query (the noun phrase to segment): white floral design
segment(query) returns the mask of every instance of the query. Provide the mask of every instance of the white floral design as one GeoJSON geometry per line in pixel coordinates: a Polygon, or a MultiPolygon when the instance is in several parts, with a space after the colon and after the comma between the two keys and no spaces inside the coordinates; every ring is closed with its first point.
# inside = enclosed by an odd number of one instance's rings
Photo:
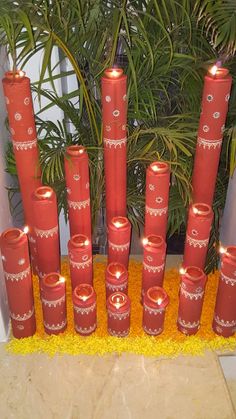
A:
{"type": "Polygon", "coordinates": [[[27,131],[30,136],[33,132],[33,128],[31,127],[29,127],[27,131]]]}
{"type": "Polygon", "coordinates": [[[33,148],[37,146],[37,140],[35,139],[31,141],[14,141],[13,139],[13,145],[14,149],[19,150],[28,150],[33,148]]]}
{"type": "Polygon", "coordinates": [[[155,185],[151,184],[149,184],[149,190],[154,191],[155,189],[155,185]]]}
{"type": "Polygon", "coordinates": [[[110,139],[104,138],[104,145],[109,147],[110,148],[114,147],[115,148],[119,147],[120,148],[124,145],[126,145],[127,139],[128,138],[124,138],[117,140],[110,139]]]}
{"type": "Polygon", "coordinates": [[[20,260],[19,258],[18,265],[22,266],[20,265],[22,265],[27,261],[23,258],[21,258],[20,260]]]}
{"type": "Polygon", "coordinates": [[[198,231],[194,229],[191,231],[191,232],[193,236],[197,236],[198,235],[198,231]]]}
{"type": "Polygon", "coordinates": [[[149,213],[152,217],[153,215],[156,216],[162,216],[162,215],[167,213],[168,209],[168,207],[161,208],[157,209],[155,208],[151,208],[146,205],[146,213],[149,213]]]}
{"type": "Polygon", "coordinates": [[[72,201],[68,200],[68,204],[69,208],[71,208],[75,210],[77,209],[80,210],[87,207],[88,206],[90,206],[90,199],[88,199],[84,201],[72,201]]]}
{"type": "Polygon", "coordinates": [[[200,148],[201,146],[205,149],[209,149],[209,150],[213,148],[216,149],[216,148],[220,148],[222,144],[222,139],[216,140],[207,140],[201,137],[198,137],[197,144],[200,148]]]}
{"type": "Polygon", "coordinates": [[[44,320],[44,327],[49,330],[55,331],[60,330],[66,326],[67,322],[66,318],[65,320],[64,320],[60,323],[55,324],[51,324],[51,325],[47,323],[44,320]]]}
{"type": "Polygon", "coordinates": [[[209,126],[208,125],[204,125],[203,127],[203,131],[206,132],[210,131],[209,130],[209,126]]]}
{"type": "Polygon", "coordinates": [[[105,101],[109,103],[110,101],[111,103],[111,97],[110,96],[106,96],[105,99],[105,101]]]}
{"type": "Polygon", "coordinates": [[[163,198],[159,196],[160,197],[156,197],[155,202],[159,204],[163,202],[163,198]]]}
{"type": "Polygon", "coordinates": [[[15,113],[14,117],[16,121],[20,121],[22,119],[22,115],[19,113],[15,113]]]}
{"type": "Polygon", "coordinates": [[[214,98],[212,94],[208,94],[207,96],[207,100],[208,102],[212,102],[214,98]]]}
{"type": "Polygon", "coordinates": [[[37,237],[43,238],[47,238],[52,237],[58,233],[58,226],[56,226],[52,228],[47,230],[43,230],[35,228],[35,233],[37,237]]]}
{"type": "Polygon", "coordinates": [[[114,117],[118,117],[120,115],[120,111],[116,109],[116,110],[113,111],[113,115],[114,117]]]}
{"type": "Polygon", "coordinates": [[[106,124],[105,129],[107,132],[111,131],[111,128],[108,124],[107,126],[106,124]]]}
{"type": "Polygon", "coordinates": [[[218,119],[220,116],[220,112],[214,112],[213,114],[213,118],[218,119]]]}
{"type": "Polygon", "coordinates": [[[148,262],[152,262],[153,261],[153,257],[149,256],[147,256],[146,260],[147,258],[148,262]]]}
{"type": "Polygon", "coordinates": [[[75,174],[74,173],[73,178],[75,181],[79,181],[81,177],[79,174],[75,174]]]}
{"type": "Polygon", "coordinates": [[[94,330],[95,332],[95,330],[97,326],[96,322],[95,324],[87,328],[87,327],[84,328],[75,324],[75,330],[79,333],[84,335],[91,334],[94,330]]]}
{"type": "Polygon", "coordinates": [[[30,101],[30,99],[31,98],[27,97],[24,99],[24,103],[26,106],[29,105],[30,101]]]}

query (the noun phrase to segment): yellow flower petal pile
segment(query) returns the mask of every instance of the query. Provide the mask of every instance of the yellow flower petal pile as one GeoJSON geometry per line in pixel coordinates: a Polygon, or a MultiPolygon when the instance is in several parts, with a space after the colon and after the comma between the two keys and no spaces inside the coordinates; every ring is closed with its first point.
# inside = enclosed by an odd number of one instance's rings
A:
{"type": "Polygon", "coordinates": [[[67,262],[62,262],[62,274],[67,280],[67,315],[68,325],[67,329],[63,334],[49,336],[45,334],[43,326],[41,305],[39,296],[38,281],[37,277],[33,277],[37,328],[37,333],[32,337],[18,340],[13,338],[6,346],[8,351],[15,354],[27,354],[35,352],[43,352],[52,356],[58,353],[75,355],[79,354],[100,355],[114,352],[119,353],[126,352],[151,356],[163,356],[172,357],[179,354],[200,355],[207,349],[228,351],[236,349],[236,337],[225,338],[215,335],[211,328],[218,282],[219,272],[209,274],[207,283],[201,321],[201,327],[196,336],[187,337],[178,331],[176,325],[178,306],[179,276],[177,269],[168,270],[165,274],[164,287],[171,299],[166,313],[164,331],[160,336],[154,337],[146,335],[142,328],[142,308],[140,301],[142,263],[131,260],[129,267],[129,295],[131,299],[131,328],[129,336],[125,338],[117,338],[109,336],[107,332],[107,318],[105,304],[105,263],[94,262],[94,285],[97,296],[97,306],[98,326],[95,333],[87,337],[81,337],[74,330],[70,280],[67,262]]]}

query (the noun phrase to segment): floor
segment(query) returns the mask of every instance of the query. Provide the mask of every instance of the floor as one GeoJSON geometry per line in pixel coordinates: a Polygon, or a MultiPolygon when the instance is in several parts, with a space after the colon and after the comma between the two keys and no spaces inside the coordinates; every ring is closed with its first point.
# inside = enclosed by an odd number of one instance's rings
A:
{"type": "MultiPolygon", "coordinates": [[[[212,352],[207,352],[203,357],[178,357],[173,359],[155,358],[124,354],[120,356],[114,354],[103,357],[95,356],[58,356],[51,358],[44,354],[36,354],[24,356],[14,356],[5,352],[4,344],[0,344],[0,419],[140,419],[232,419],[236,417],[233,403],[236,410],[236,356],[219,356],[212,352]]],[[[168,267],[179,265],[179,257],[172,257],[167,260],[168,267]]]]}

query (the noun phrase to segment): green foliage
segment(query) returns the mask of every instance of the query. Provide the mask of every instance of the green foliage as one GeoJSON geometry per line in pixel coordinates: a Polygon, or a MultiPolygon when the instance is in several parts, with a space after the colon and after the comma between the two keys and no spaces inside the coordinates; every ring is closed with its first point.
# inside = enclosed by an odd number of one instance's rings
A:
{"type": "MultiPolygon", "coordinates": [[[[158,159],[169,162],[172,174],[168,236],[185,228],[186,212],[191,196],[191,177],[198,124],[203,77],[206,68],[217,59],[226,60],[230,70],[235,68],[234,56],[236,41],[236,18],[234,1],[152,0],[132,0],[132,2],[115,0],[48,0],[16,1],[6,0],[0,7],[1,40],[6,42],[16,67],[23,66],[38,51],[43,50],[43,58],[39,82],[34,87],[38,94],[50,99],[50,106],[58,106],[64,113],[64,120],[56,123],[37,119],[43,181],[53,186],[58,195],[59,207],[66,209],[63,157],[65,148],[68,144],[80,143],[86,146],[90,157],[91,188],[93,223],[95,227],[98,210],[104,203],[104,187],[101,122],[100,77],[105,68],[111,65],[121,65],[128,77],[128,215],[136,230],[143,221],[144,209],[145,169],[150,162],[158,159]],[[54,46],[59,47],[61,57],[69,60],[78,81],[78,89],[59,98],[54,89],[54,82],[57,77],[51,62],[51,51],[54,46]],[[52,86],[50,92],[44,89],[46,69],[52,86]],[[74,135],[68,131],[68,122],[74,125],[74,135]],[[72,104],[73,98],[78,98],[79,109],[72,104]]],[[[215,219],[210,248],[208,270],[217,265],[217,256],[214,245],[218,240],[220,212],[224,205],[228,175],[227,160],[231,165],[231,174],[235,165],[235,99],[230,101],[230,109],[226,133],[226,146],[222,154],[214,205],[215,219]]],[[[8,168],[11,173],[16,172],[9,153],[8,168]]],[[[72,72],[62,72],[60,78],[72,72]]]]}

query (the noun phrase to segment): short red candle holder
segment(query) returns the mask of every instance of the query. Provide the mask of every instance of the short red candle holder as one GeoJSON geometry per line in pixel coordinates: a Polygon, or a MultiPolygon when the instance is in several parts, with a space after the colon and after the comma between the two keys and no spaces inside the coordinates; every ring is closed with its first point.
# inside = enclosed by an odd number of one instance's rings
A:
{"type": "Polygon", "coordinates": [[[68,243],[68,247],[69,261],[72,290],[74,290],[76,286],[84,283],[88,284],[93,285],[93,273],[92,250],[92,245],[87,236],[80,234],[72,236],[68,243]]]}
{"type": "Polygon", "coordinates": [[[150,235],[143,239],[143,259],[142,282],[142,299],[145,293],[150,287],[157,286],[161,287],[163,283],[165,262],[166,252],[166,244],[161,236],[150,235]]]}
{"type": "Polygon", "coordinates": [[[180,332],[184,333],[186,335],[192,335],[197,333],[200,327],[200,320],[201,316],[204,297],[205,286],[207,278],[203,270],[197,267],[193,266],[189,266],[185,268],[180,268],[181,282],[180,286],[179,299],[179,304],[177,326],[180,332]]]}
{"type": "Polygon", "coordinates": [[[43,316],[44,326],[45,332],[50,335],[53,334],[58,334],[64,332],[67,326],[66,309],[66,289],[65,278],[56,272],[52,272],[43,277],[41,283],[41,296],[43,316]]]}
{"type": "Polygon", "coordinates": [[[17,339],[32,336],[36,330],[36,325],[32,281],[27,235],[22,230],[15,228],[5,230],[2,234],[0,242],[1,246],[2,261],[5,279],[8,301],[10,312],[13,336],[17,339]]]}
{"type": "Polygon", "coordinates": [[[164,321],[166,308],[169,303],[169,298],[167,294],[163,288],[155,286],[148,289],[144,295],[143,304],[143,319],[142,324],[145,332],[150,335],[160,335],[163,331],[164,325],[164,321]]]}
{"type": "Polygon", "coordinates": [[[211,208],[208,204],[202,203],[191,204],[189,210],[186,235],[184,252],[183,261],[183,266],[196,266],[204,270],[207,253],[211,227],[213,218],[213,212],[211,208]]]}
{"type": "Polygon", "coordinates": [[[88,284],[79,284],[74,290],[72,298],[73,299],[74,317],[75,328],[76,332],[83,336],[87,336],[93,333],[97,326],[96,295],[94,290],[92,286],[88,284]]]}
{"type": "Polygon", "coordinates": [[[236,246],[230,246],[225,249],[221,248],[223,254],[222,254],[220,274],[219,282],[214,315],[213,324],[213,329],[215,333],[224,337],[229,337],[233,335],[236,331],[236,246]]]}
{"type": "Polygon", "coordinates": [[[109,296],[107,302],[108,324],[108,333],[113,336],[118,337],[124,337],[128,335],[130,330],[130,312],[131,308],[130,301],[129,297],[125,294],[120,292],[115,292],[109,296]]]}
{"type": "Polygon", "coordinates": [[[106,280],[105,278],[106,286],[106,301],[109,297],[109,296],[115,292],[121,292],[127,295],[128,293],[128,272],[124,265],[120,264],[121,263],[112,262],[107,266],[106,271],[106,280]]]}
{"type": "Polygon", "coordinates": [[[129,261],[130,242],[131,232],[131,225],[129,221],[126,217],[113,217],[111,221],[108,226],[108,263],[115,262],[123,264],[127,270],[129,261]]]}

